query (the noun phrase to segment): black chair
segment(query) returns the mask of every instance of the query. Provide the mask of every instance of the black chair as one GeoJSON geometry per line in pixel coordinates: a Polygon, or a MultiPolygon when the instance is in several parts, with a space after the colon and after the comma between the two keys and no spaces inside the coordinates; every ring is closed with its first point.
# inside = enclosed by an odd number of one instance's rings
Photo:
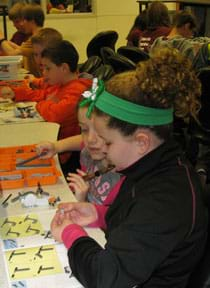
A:
{"type": "Polygon", "coordinates": [[[115,55],[115,52],[112,48],[108,47],[104,46],[106,47],[102,47],[100,50],[100,53],[102,60],[104,64],[109,64],[109,57],[115,55]]]}
{"type": "Polygon", "coordinates": [[[115,73],[112,67],[113,66],[108,65],[104,64],[106,65],[101,65],[99,68],[94,71],[93,76],[105,81],[110,79],[115,73]]]}
{"type": "Polygon", "coordinates": [[[206,67],[198,71],[198,78],[200,79],[202,87],[201,102],[201,109],[199,112],[199,119],[201,123],[204,128],[210,130],[210,88],[210,67],[206,67]]]}
{"type": "Polygon", "coordinates": [[[87,46],[86,53],[87,51],[87,56],[88,58],[95,55],[100,56],[100,49],[103,47],[109,47],[115,50],[115,45],[118,38],[118,33],[115,31],[109,30],[111,31],[107,31],[101,32],[95,35],[90,41],[87,46]]]}
{"type": "Polygon", "coordinates": [[[198,77],[201,82],[201,108],[199,112],[198,119],[199,117],[200,124],[191,119],[189,126],[188,132],[190,139],[190,143],[188,151],[193,164],[197,164],[197,161],[201,162],[205,162],[208,168],[208,180],[210,180],[210,162],[209,157],[206,156],[210,154],[210,116],[209,118],[210,112],[210,67],[206,67],[198,71],[198,77]]]}
{"type": "Polygon", "coordinates": [[[121,55],[117,53],[115,53],[115,54],[109,57],[108,58],[109,65],[111,65],[116,74],[119,73],[131,70],[135,70],[136,68],[136,64],[132,61],[126,57],[121,55]]]}
{"type": "MultiPolygon", "coordinates": [[[[196,122],[194,119],[191,119],[187,129],[187,146],[185,151],[187,157],[195,167],[200,166],[201,162],[206,158],[206,154],[210,152],[210,131],[207,130],[203,128],[201,124],[196,122]]],[[[206,163],[207,165],[207,161],[205,161],[206,163]]],[[[209,162],[208,167],[210,163],[210,162],[209,162]]]]}
{"type": "Polygon", "coordinates": [[[135,63],[149,59],[149,55],[143,51],[136,47],[124,46],[120,46],[117,51],[119,54],[124,56],[131,60],[135,63]]]}
{"type": "Polygon", "coordinates": [[[84,63],[80,65],[79,70],[80,73],[87,72],[85,73],[93,74],[94,71],[99,68],[102,64],[102,59],[98,56],[91,56],[91,57],[87,59],[84,63]]]}

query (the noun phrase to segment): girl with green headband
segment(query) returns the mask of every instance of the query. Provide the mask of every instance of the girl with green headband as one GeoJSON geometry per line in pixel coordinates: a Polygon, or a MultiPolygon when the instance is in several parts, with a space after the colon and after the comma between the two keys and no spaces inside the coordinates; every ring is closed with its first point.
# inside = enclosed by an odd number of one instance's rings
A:
{"type": "Polygon", "coordinates": [[[206,240],[207,232],[207,213],[202,201],[201,192],[202,188],[198,177],[194,170],[185,158],[181,150],[172,137],[173,109],[177,116],[184,117],[195,116],[199,106],[200,85],[192,70],[189,62],[174,50],[163,50],[148,60],[138,64],[137,70],[116,75],[106,83],[105,87],[99,82],[99,87],[87,93],[85,102],[89,104],[89,117],[93,117],[95,128],[105,143],[104,151],[108,160],[115,165],[116,169],[126,177],[118,193],[109,207],[94,205],[90,203],[64,203],[59,206],[64,213],[56,213],[51,224],[52,234],[56,240],[64,243],[68,250],[69,261],[73,274],[85,287],[94,288],[124,288],[133,287],[154,288],[158,287],[177,288],[182,288],[186,287],[190,275],[202,255],[206,240]],[[104,248],[86,234],[83,226],[93,223],[104,228],[107,242],[104,248]]]}
{"type": "Polygon", "coordinates": [[[108,205],[110,203],[109,196],[110,191],[113,189],[118,191],[123,179],[120,174],[115,172],[112,166],[108,163],[105,155],[103,152],[104,142],[98,135],[95,130],[93,123],[93,118],[89,119],[86,115],[88,110],[88,104],[84,105],[83,100],[81,107],[78,107],[77,116],[81,132],[81,135],[74,136],[59,140],[53,143],[51,142],[42,142],[36,145],[37,154],[42,155],[45,151],[45,155],[40,157],[44,159],[53,157],[56,153],[60,153],[68,151],[80,151],[80,169],[75,169],[75,171],[67,173],[66,178],[69,184],[71,190],[78,201],[87,201],[92,203],[108,205]]]}

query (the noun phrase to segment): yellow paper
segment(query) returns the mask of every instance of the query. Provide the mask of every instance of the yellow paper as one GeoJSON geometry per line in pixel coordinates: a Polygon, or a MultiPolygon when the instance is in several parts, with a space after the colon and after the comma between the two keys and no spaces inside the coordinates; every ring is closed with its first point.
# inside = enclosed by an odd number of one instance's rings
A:
{"type": "Polygon", "coordinates": [[[22,237],[34,236],[35,235],[43,234],[43,229],[41,224],[36,214],[28,214],[26,215],[14,216],[10,216],[6,218],[0,218],[0,235],[2,239],[12,239],[22,237]]]}
{"type": "Polygon", "coordinates": [[[38,277],[48,275],[52,275],[60,273],[63,273],[63,271],[57,255],[57,253],[54,245],[44,245],[39,247],[31,248],[19,249],[5,252],[7,261],[9,273],[11,280],[25,279],[34,277],[38,277]]]}

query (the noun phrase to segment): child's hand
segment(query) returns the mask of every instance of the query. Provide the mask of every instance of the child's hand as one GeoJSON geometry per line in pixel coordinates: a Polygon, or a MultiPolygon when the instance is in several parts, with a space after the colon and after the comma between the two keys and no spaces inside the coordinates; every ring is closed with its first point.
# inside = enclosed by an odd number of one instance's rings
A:
{"type": "Polygon", "coordinates": [[[36,77],[32,74],[28,74],[23,78],[27,80],[28,80],[29,83],[33,82],[35,78],[36,77]]]}
{"type": "Polygon", "coordinates": [[[13,90],[8,86],[4,86],[0,88],[0,97],[4,98],[5,99],[11,99],[15,98],[15,95],[13,90]]]}
{"type": "Polygon", "coordinates": [[[56,150],[54,143],[50,142],[42,142],[36,145],[36,152],[39,156],[40,155],[44,152],[44,156],[40,156],[41,159],[47,159],[52,157],[57,153],[56,150]]]}
{"type": "Polygon", "coordinates": [[[55,215],[51,223],[51,231],[52,235],[56,241],[61,242],[62,242],[62,233],[65,227],[69,225],[69,224],[73,224],[68,214],[68,218],[65,214],[66,213],[61,213],[58,211],[55,215]]]}
{"type": "Polygon", "coordinates": [[[66,203],[61,203],[58,205],[58,209],[63,211],[65,213],[65,217],[71,221],[75,224],[82,226],[86,226],[98,220],[98,214],[95,205],[91,204],[93,203],[83,202],[68,202],[66,203]]]}
{"type": "Polygon", "coordinates": [[[20,46],[15,43],[11,41],[8,41],[8,43],[12,48],[16,49],[20,49],[20,46]]]}
{"type": "Polygon", "coordinates": [[[70,173],[68,174],[67,181],[69,182],[69,186],[71,190],[75,193],[75,196],[78,201],[85,201],[86,199],[87,193],[89,189],[89,183],[83,180],[82,176],[86,175],[82,170],[78,169],[77,168],[77,173],[79,174],[74,173],[70,173]]]}
{"type": "Polygon", "coordinates": [[[47,95],[46,100],[53,101],[51,102],[58,103],[60,101],[56,95],[57,94],[53,93],[49,95],[47,95]]]}

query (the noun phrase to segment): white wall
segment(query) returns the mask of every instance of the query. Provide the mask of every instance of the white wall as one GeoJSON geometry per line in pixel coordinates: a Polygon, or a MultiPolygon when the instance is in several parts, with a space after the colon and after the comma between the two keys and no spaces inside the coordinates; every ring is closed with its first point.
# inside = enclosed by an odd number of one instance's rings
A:
{"type": "MultiPolygon", "coordinates": [[[[119,38],[117,42],[117,47],[125,45],[126,41],[125,39],[130,28],[139,10],[138,3],[134,0],[95,0],[94,4],[95,8],[95,14],[76,14],[46,15],[45,27],[51,27],[55,28],[60,31],[63,35],[65,39],[70,40],[75,45],[79,52],[80,56],[80,62],[83,62],[86,58],[86,48],[87,44],[94,35],[98,32],[106,30],[116,30],[119,34],[119,38]]],[[[10,37],[15,30],[11,22],[7,20],[8,37],[10,37]]],[[[3,24],[0,23],[1,28],[3,24]]]]}

